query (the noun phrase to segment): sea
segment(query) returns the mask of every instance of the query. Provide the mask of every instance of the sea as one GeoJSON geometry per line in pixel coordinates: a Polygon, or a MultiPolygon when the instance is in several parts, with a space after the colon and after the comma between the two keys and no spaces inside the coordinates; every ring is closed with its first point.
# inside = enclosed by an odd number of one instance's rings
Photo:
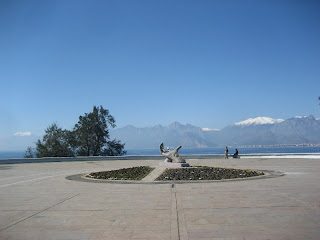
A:
{"type": "MultiPolygon", "coordinates": [[[[302,154],[306,153],[311,154],[313,153],[320,154],[320,146],[312,147],[308,146],[302,147],[298,147],[242,147],[244,148],[238,147],[239,155],[244,154],[287,154],[285,153],[292,154],[302,154]]],[[[224,148],[200,148],[186,149],[182,148],[178,151],[180,155],[185,155],[202,154],[206,155],[211,154],[224,154],[224,148]]],[[[149,155],[160,155],[159,149],[124,149],[127,151],[127,155],[136,155],[140,156],[149,155]]],[[[0,151],[0,159],[7,159],[24,158],[25,151],[0,151]]],[[[229,147],[229,154],[233,154],[236,148],[229,147]]]]}
{"type": "MultiPolygon", "coordinates": [[[[320,147],[245,147],[243,148],[237,147],[238,151],[239,151],[239,155],[244,154],[275,154],[279,153],[283,154],[287,153],[291,154],[298,153],[296,154],[311,153],[316,153],[320,154],[320,147]]],[[[217,154],[224,154],[225,148],[201,148],[185,149],[181,148],[179,151],[179,155],[191,155],[196,154],[194,155],[202,154],[206,155],[217,154]]],[[[127,155],[159,155],[159,149],[145,149],[143,150],[127,150],[127,155]]],[[[229,154],[234,154],[236,147],[229,147],[229,154]]]]}

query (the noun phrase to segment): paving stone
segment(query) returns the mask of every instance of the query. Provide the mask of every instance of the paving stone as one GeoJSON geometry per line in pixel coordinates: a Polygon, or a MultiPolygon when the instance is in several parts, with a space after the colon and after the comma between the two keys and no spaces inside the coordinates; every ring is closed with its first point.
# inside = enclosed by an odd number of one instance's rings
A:
{"type": "Polygon", "coordinates": [[[286,173],[284,177],[239,181],[212,182],[175,184],[122,184],[83,182],[67,180],[65,176],[137,166],[158,166],[160,161],[155,160],[145,161],[133,160],[45,163],[19,164],[9,165],[1,171],[0,182],[0,240],[56,239],[167,239],[177,240],[232,239],[246,240],[253,239],[320,239],[320,167],[318,159],[248,159],[242,158],[234,160],[215,159],[187,160],[190,165],[201,165],[277,171],[286,173]]]}

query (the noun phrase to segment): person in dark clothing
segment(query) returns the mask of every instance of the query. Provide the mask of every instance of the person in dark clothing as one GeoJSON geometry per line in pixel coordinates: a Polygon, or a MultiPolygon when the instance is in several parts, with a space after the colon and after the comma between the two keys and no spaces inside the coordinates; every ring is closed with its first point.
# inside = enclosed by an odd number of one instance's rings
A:
{"type": "Polygon", "coordinates": [[[238,158],[238,153],[239,155],[238,150],[237,148],[233,156],[233,158],[238,158]]]}

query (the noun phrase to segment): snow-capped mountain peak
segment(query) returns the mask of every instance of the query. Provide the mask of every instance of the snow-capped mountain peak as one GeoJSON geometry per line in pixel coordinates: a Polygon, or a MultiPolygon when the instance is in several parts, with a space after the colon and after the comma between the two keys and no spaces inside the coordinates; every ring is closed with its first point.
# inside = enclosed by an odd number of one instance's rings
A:
{"type": "Polygon", "coordinates": [[[238,126],[253,125],[257,125],[272,124],[279,123],[285,121],[282,119],[274,119],[267,117],[258,117],[256,118],[250,118],[246,120],[239,122],[235,123],[234,125],[238,126]]]}
{"type": "Polygon", "coordinates": [[[220,129],[216,129],[206,128],[202,128],[202,131],[206,132],[213,131],[222,131],[220,129]]]}

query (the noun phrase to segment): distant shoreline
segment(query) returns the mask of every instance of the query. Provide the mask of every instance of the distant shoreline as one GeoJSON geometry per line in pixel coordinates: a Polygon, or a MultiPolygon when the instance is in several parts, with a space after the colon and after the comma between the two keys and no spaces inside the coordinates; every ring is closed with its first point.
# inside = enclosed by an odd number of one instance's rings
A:
{"type": "MultiPolygon", "coordinates": [[[[81,162],[104,161],[117,161],[126,160],[124,161],[138,160],[142,161],[145,160],[149,161],[155,160],[157,161],[164,160],[164,157],[160,155],[136,155],[114,156],[102,156],[92,157],[94,156],[86,157],[57,157],[35,158],[27,158],[5,159],[0,159],[0,165],[9,164],[39,163],[62,162],[81,162]]],[[[229,154],[229,159],[224,159],[224,154],[195,154],[185,155],[181,154],[181,156],[187,160],[196,159],[200,160],[211,159],[218,159],[228,161],[233,160],[237,161],[241,161],[241,159],[252,158],[277,158],[308,159],[320,159],[320,153],[296,153],[288,154],[290,153],[279,154],[275,153],[273,154],[246,154],[240,155],[240,159],[233,159],[231,154],[229,154]]]]}
{"type": "Polygon", "coordinates": [[[307,147],[320,147],[320,144],[277,144],[275,145],[243,145],[235,146],[233,147],[244,148],[285,148],[296,147],[300,148],[307,147]]]}
{"type": "MultiPolygon", "coordinates": [[[[286,154],[320,154],[320,145],[314,146],[298,145],[282,145],[262,146],[257,145],[253,146],[238,146],[234,147],[229,145],[229,154],[233,154],[237,147],[240,155],[257,155],[265,154],[263,155],[286,154]]],[[[186,148],[182,148],[179,152],[180,155],[219,155],[224,154],[224,147],[218,147],[216,148],[196,148],[190,149],[186,148]]],[[[125,149],[128,153],[124,156],[161,156],[159,150],[160,149],[125,149]]],[[[8,159],[17,159],[24,158],[25,151],[0,151],[0,161],[8,159]]]]}

